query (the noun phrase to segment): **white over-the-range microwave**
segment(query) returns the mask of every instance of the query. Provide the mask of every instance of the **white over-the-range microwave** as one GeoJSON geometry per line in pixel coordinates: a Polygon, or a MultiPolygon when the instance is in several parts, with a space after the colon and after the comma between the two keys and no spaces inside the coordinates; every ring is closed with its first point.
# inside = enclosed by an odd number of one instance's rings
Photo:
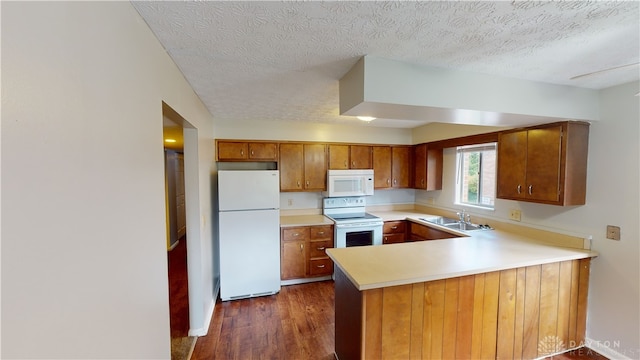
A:
{"type": "Polygon", "coordinates": [[[353,169],[349,170],[327,170],[327,191],[323,193],[327,197],[338,197],[361,196],[374,195],[374,173],[373,169],[353,169]]]}

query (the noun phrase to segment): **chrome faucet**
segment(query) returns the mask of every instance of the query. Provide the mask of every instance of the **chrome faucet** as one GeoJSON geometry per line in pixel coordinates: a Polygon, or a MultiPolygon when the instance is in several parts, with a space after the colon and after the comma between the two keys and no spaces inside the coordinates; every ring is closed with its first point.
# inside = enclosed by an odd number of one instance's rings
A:
{"type": "Polygon", "coordinates": [[[470,214],[466,213],[464,208],[463,208],[461,212],[457,212],[456,214],[459,218],[459,220],[461,223],[465,223],[470,224],[471,222],[470,218],[470,214]]]}

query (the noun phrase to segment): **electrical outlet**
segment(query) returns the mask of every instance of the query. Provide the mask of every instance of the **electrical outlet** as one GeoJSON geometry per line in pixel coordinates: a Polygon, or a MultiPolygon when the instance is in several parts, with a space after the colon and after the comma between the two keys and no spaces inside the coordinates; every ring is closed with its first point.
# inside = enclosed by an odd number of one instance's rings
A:
{"type": "Polygon", "coordinates": [[[607,239],[616,240],[620,240],[620,227],[617,226],[607,225],[607,231],[606,229],[607,234],[606,237],[607,239]]]}
{"type": "Polygon", "coordinates": [[[510,212],[510,219],[516,221],[521,221],[521,210],[517,209],[511,209],[510,212]]]}
{"type": "Polygon", "coordinates": [[[288,206],[293,206],[293,199],[288,199],[288,206]]]}

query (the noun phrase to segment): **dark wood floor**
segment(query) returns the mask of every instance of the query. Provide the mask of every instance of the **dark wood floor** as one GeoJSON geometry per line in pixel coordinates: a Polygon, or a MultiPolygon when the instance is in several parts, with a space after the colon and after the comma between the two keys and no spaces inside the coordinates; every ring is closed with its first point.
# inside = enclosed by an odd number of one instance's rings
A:
{"type": "Polygon", "coordinates": [[[186,241],[186,236],[179,240],[178,245],[167,254],[168,264],[169,294],[170,318],[171,337],[174,338],[186,337],[188,335],[189,325],[188,291],[187,268],[186,241]]]}
{"type": "Polygon", "coordinates": [[[193,360],[204,359],[308,359],[327,360],[334,359],[334,290],[332,280],[308,284],[284,286],[277,295],[217,303],[207,336],[198,338],[192,357],[193,360]]]}
{"type": "MultiPolygon", "coordinates": [[[[225,302],[218,300],[207,336],[198,338],[191,360],[218,359],[302,359],[334,360],[334,286],[332,280],[308,284],[284,286],[279,294],[271,296],[225,302]]],[[[606,358],[587,348],[583,348],[551,357],[544,360],[606,360],[606,358]]]]}

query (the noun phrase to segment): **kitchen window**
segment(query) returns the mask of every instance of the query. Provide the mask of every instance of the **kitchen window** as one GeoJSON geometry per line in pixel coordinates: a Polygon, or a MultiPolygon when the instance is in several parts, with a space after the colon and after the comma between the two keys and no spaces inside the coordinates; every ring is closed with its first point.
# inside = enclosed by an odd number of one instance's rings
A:
{"type": "Polygon", "coordinates": [[[467,205],[479,207],[493,209],[496,195],[496,143],[489,143],[458,147],[457,152],[456,200],[456,204],[463,205],[467,205]]]}

